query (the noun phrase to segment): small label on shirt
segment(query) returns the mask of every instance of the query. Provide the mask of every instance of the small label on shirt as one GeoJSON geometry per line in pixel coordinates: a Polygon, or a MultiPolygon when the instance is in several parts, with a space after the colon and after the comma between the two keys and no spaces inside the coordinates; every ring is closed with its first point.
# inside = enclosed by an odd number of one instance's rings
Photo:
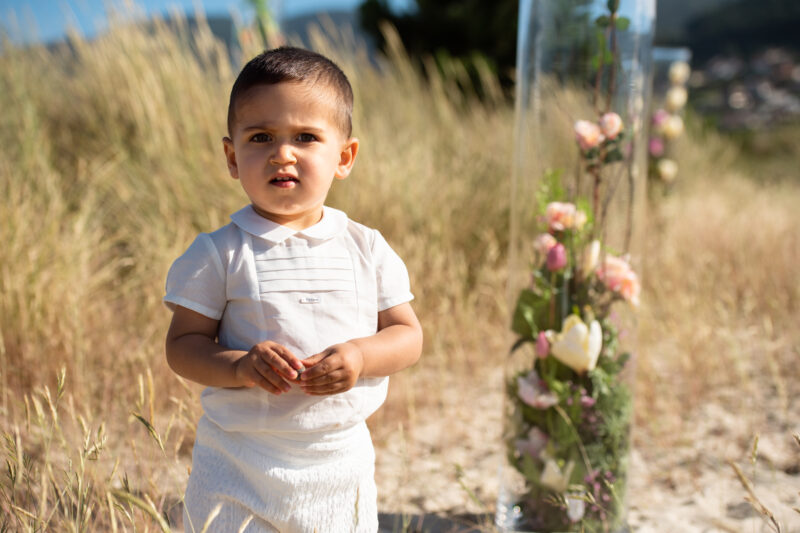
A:
{"type": "Polygon", "coordinates": [[[313,304],[320,303],[321,301],[321,297],[317,296],[306,296],[308,297],[304,297],[300,298],[299,302],[302,304],[313,304]]]}

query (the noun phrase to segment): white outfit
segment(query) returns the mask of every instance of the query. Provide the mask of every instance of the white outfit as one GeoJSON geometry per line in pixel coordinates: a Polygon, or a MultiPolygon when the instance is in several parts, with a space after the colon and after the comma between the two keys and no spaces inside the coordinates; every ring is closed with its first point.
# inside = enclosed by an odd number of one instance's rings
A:
{"type": "MultiPolygon", "coordinates": [[[[246,531],[319,532],[377,531],[376,493],[373,476],[374,453],[365,420],[385,401],[389,378],[361,378],[350,391],[330,396],[307,396],[295,386],[291,392],[275,396],[259,388],[246,389],[206,388],[201,397],[204,415],[198,425],[191,474],[185,498],[185,529],[201,531],[207,515],[222,501],[224,507],[209,531],[237,531],[242,521],[252,514],[254,518],[246,531]]],[[[172,309],[177,304],[219,321],[219,344],[233,349],[246,350],[268,339],[285,346],[301,359],[320,352],[334,344],[376,333],[378,312],[413,299],[406,267],[378,232],[348,219],[345,213],[325,206],[321,222],[299,231],[268,221],[248,206],[230,216],[233,222],[210,234],[200,234],[183,255],[176,260],[168,273],[165,302],[172,309]]]]}

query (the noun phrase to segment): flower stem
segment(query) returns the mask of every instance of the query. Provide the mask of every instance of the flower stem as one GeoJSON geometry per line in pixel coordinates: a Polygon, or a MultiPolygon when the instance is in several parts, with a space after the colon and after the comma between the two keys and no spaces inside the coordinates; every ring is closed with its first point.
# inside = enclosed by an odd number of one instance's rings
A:
{"type": "Polygon", "coordinates": [[[587,472],[588,473],[592,472],[592,468],[586,451],[578,433],[572,421],[560,405],[553,406],[556,411],[564,420],[573,433],[575,438],[587,472]]]}

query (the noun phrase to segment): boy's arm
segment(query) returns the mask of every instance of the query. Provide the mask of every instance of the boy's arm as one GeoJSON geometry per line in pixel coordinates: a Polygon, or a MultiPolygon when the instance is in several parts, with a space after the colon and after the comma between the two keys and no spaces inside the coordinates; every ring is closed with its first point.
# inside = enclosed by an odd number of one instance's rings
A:
{"type": "Polygon", "coordinates": [[[249,352],[228,349],[216,342],[219,321],[210,318],[181,306],[176,306],[166,340],[166,354],[168,363],[172,370],[183,377],[204,385],[218,387],[252,387],[257,385],[272,393],[279,394],[291,389],[286,380],[296,379],[297,373],[292,367],[302,369],[302,363],[287,348],[270,341],[264,341],[252,347],[249,352]]]}
{"type": "Polygon", "coordinates": [[[303,360],[307,370],[300,376],[300,383],[306,393],[317,395],[333,394],[346,391],[353,387],[359,377],[380,377],[387,376],[413,365],[420,358],[422,347],[422,328],[410,304],[404,303],[378,313],[378,331],[375,335],[356,339],[332,346],[320,353],[303,360]]]}

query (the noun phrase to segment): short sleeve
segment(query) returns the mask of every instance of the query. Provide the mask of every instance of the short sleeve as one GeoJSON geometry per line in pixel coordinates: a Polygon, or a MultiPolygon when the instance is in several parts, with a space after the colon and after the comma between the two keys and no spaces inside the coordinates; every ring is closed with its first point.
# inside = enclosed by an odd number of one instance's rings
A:
{"type": "Polygon", "coordinates": [[[165,304],[174,311],[176,305],[184,307],[218,321],[221,318],[227,302],[226,291],[225,273],[218,252],[211,239],[207,234],[200,234],[183,254],[172,264],[167,275],[166,286],[165,304]]]}
{"type": "Polygon", "coordinates": [[[393,250],[380,233],[376,230],[373,245],[373,256],[376,272],[378,299],[378,310],[382,311],[403,303],[411,301],[414,297],[410,290],[410,282],[408,272],[404,263],[397,253],[393,250]]]}

